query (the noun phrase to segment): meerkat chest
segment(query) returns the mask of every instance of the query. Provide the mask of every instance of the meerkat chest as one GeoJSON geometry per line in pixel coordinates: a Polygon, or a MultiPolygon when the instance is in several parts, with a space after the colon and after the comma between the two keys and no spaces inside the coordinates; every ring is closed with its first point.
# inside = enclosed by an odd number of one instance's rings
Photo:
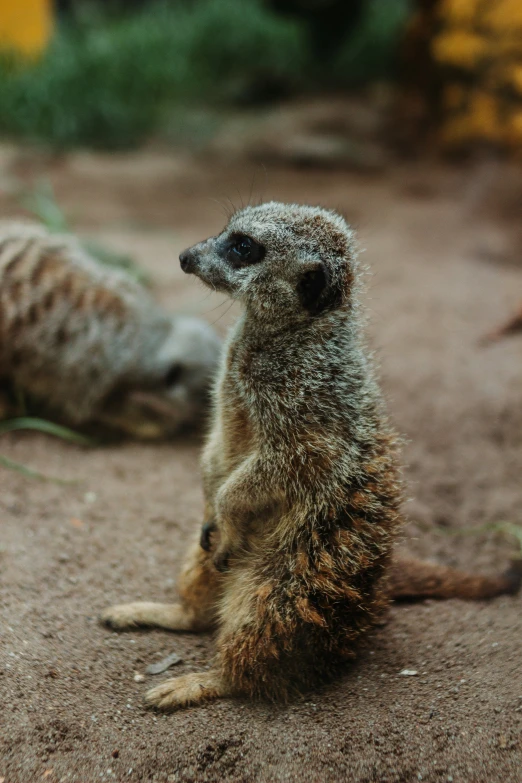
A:
{"type": "Polygon", "coordinates": [[[236,464],[255,448],[256,442],[252,420],[252,413],[241,377],[242,360],[236,347],[232,345],[229,350],[226,370],[222,380],[219,397],[219,403],[223,447],[225,460],[232,466],[236,464]]]}

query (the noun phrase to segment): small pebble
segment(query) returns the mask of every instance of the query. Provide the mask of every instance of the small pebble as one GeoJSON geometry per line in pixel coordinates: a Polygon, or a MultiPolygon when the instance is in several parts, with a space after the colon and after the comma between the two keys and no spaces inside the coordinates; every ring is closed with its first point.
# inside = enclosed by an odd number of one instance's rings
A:
{"type": "Polygon", "coordinates": [[[417,670],[416,670],[405,669],[400,672],[400,676],[414,676],[418,674],[417,670]]]}
{"type": "Polygon", "coordinates": [[[134,681],[136,682],[140,682],[144,681],[145,678],[143,674],[137,673],[134,676],[134,681]]]}

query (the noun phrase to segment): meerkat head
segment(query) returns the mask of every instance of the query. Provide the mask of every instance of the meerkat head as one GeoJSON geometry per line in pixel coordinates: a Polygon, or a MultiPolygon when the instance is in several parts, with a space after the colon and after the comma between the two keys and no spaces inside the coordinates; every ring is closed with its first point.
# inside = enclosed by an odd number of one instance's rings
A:
{"type": "Polygon", "coordinates": [[[160,395],[165,401],[170,415],[189,422],[199,415],[206,401],[212,379],[217,366],[221,348],[221,341],[210,325],[200,319],[183,316],[176,316],[171,319],[171,328],[165,340],[158,350],[154,360],[160,395]]]}
{"type": "Polygon", "coordinates": [[[294,320],[305,320],[350,305],[355,268],[355,245],[353,233],[343,218],[333,211],[315,207],[270,202],[254,207],[248,207],[236,213],[222,232],[184,251],[180,256],[181,267],[185,272],[195,274],[211,288],[225,292],[235,299],[242,301],[248,309],[268,318],[276,317],[294,320]]]}
{"type": "Polygon", "coordinates": [[[175,435],[182,429],[199,425],[207,408],[212,378],[218,364],[221,342],[214,330],[205,322],[197,318],[174,316],[165,323],[166,330],[161,340],[148,348],[143,364],[136,378],[130,378],[108,398],[103,420],[115,427],[141,439],[154,439],[175,435]]]}

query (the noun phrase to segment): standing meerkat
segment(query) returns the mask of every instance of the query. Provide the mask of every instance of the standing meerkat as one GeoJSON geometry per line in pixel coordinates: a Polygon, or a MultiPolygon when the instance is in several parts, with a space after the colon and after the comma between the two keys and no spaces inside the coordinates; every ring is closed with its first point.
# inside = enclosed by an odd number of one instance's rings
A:
{"type": "Polygon", "coordinates": [[[147,703],[164,710],[235,694],[283,700],[329,677],[355,655],[359,641],[375,622],[391,597],[487,597],[518,589],[519,571],[498,577],[476,577],[416,561],[391,562],[392,546],[401,525],[401,485],[396,456],[397,437],[390,427],[359,327],[356,253],[352,231],[337,213],[313,207],[271,203],[247,208],[234,215],[223,232],[180,254],[181,268],[243,303],[244,312],[230,335],[215,390],[213,426],[202,458],[206,512],[200,541],[195,543],[180,579],[180,604],[136,603],[109,608],[100,619],[115,629],[146,625],[184,631],[217,627],[217,654],[212,669],[168,680],[147,693],[147,703]]]}
{"type": "Polygon", "coordinates": [[[94,261],[73,237],[50,234],[38,224],[3,221],[0,225],[0,379],[25,393],[41,409],[74,426],[93,423],[139,437],[159,437],[174,433],[183,425],[195,424],[203,415],[209,383],[218,360],[219,340],[209,325],[195,318],[171,316],[162,311],[144,289],[123,272],[109,269],[94,261]]]}

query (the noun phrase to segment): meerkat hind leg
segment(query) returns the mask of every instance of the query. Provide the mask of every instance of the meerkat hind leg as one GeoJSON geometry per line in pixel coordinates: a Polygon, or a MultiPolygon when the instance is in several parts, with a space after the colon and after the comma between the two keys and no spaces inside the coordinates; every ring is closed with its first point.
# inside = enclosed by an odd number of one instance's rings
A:
{"type": "Polygon", "coordinates": [[[100,621],[112,628],[121,630],[142,626],[166,628],[167,630],[180,631],[196,630],[198,626],[196,614],[193,610],[180,604],[167,604],[148,602],[136,602],[112,606],[101,614],[100,621]]]}
{"type": "Polygon", "coordinates": [[[218,669],[203,672],[187,674],[176,678],[169,679],[148,691],[145,697],[146,704],[157,709],[167,711],[198,704],[230,695],[230,692],[218,669]]]}
{"type": "Polygon", "coordinates": [[[179,603],[171,604],[147,602],[137,602],[109,607],[100,616],[101,622],[114,629],[122,630],[141,626],[158,627],[174,631],[200,631],[210,628],[214,624],[218,599],[220,592],[220,579],[211,562],[210,554],[202,550],[198,539],[189,550],[178,584],[181,599],[179,603]]]}

